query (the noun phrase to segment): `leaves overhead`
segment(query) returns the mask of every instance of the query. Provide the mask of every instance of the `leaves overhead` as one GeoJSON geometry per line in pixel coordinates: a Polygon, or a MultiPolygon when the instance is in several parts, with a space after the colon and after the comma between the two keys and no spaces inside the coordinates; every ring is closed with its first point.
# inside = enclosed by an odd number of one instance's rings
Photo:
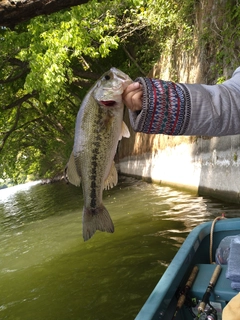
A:
{"type": "Polygon", "coordinates": [[[107,70],[112,66],[123,69],[130,65],[122,46],[127,44],[132,37],[146,28],[147,24],[144,13],[140,8],[144,5],[143,1],[126,1],[99,2],[94,0],[84,5],[78,6],[47,16],[39,16],[26,23],[19,24],[15,29],[1,28],[0,33],[1,58],[0,63],[0,109],[0,155],[1,159],[0,174],[2,178],[10,178],[17,182],[23,182],[28,174],[33,174],[37,177],[46,177],[62,172],[73,144],[75,119],[81,101],[89,87],[107,70]]]}

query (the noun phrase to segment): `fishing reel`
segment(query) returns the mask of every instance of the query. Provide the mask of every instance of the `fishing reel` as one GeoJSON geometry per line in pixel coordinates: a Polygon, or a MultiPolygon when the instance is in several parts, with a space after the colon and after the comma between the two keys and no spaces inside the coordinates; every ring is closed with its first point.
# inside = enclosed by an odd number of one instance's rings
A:
{"type": "Polygon", "coordinates": [[[213,306],[209,304],[210,308],[206,311],[206,316],[205,320],[216,320],[218,319],[217,315],[217,311],[213,306]]]}
{"type": "Polygon", "coordinates": [[[192,312],[194,320],[218,320],[217,310],[213,307],[209,301],[208,301],[205,306],[204,310],[203,310],[197,314],[197,315],[192,312]]]}
{"type": "Polygon", "coordinates": [[[215,314],[211,314],[209,315],[204,319],[209,320],[217,320],[217,318],[215,314]]]}

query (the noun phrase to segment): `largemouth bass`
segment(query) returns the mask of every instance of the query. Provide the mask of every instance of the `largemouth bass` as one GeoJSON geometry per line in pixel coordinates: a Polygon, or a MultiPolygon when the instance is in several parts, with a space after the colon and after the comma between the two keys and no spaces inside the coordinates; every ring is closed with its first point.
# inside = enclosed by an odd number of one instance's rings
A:
{"type": "Polygon", "coordinates": [[[126,125],[123,121],[123,115],[124,105],[122,101],[122,94],[125,89],[132,81],[126,74],[115,68],[112,68],[102,76],[90,90],[85,97],[81,105],[76,119],[75,134],[73,150],[68,163],[65,169],[65,174],[69,182],[77,186],[82,185],[84,201],[83,214],[83,237],[85,241],[91,238],[96,230],[105,231],[110,233],[114,232],[114,226],[108,211],[104,206],[102,202],[102,197],[103,189],[107,189],[111,188],[117,184],[118,177],[114,162],[113,162],[119,140],[123,137],[129,137],[130,133],[126,125]]]}

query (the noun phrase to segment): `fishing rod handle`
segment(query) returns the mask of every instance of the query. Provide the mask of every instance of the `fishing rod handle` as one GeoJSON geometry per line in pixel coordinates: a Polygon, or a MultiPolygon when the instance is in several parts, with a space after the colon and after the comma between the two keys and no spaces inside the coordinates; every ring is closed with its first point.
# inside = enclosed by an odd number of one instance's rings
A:
{"type": "Polygon", "coordinates": [[[221,272],[221,266],[219,265],[217,265],[214,271],[210,281],[209,283],[209,287],[211,285],[213,287],[214,287],[219,276],[221,272]]]}
{"type": "Polygon", "coordinates": [[[178,312],[179,310],[183,305],[185,301],[187,292],[188,292],[192,285],[195,279],[199,269],[197,268],[199,267],[195,266],[194,267],[187,281],[183,292],[180,296],[177,302],[177,304],[175,312],[172,318],[172,320],[175,320],[178,312]]]}
{"type": "Polygon", "coordinates": [[[198,270],[198,266],[194,266],[194,267],[188,279],[186,284],[186,288],[191,288],[192,285],[195,279],[199,269],[198,270]]]}
{"type": "Polygon", "coordinates": [[[215,268],[213,273],[206,291],[203,296],[202,300],[199,305],[198,310],[200,313],[203,312],[204,312],[207,302],[208,303],[210,295],[211,295],[211,291],[214,286],[215,285],[218,278],[220,274],[221,270],[221,266],[219,265],[218,264],[215,268]]]}
{"type": "Polygon", "coordinates": [[[183,305],[185,301],[187,292],[188,292],[192,285],[195,279],[199,269],[197,268],[199,267],[195,266],[194,267],[187,281],[185,286],[184,291],[180,296],[177,303],[177,309],[180,309],[183,305]]]}

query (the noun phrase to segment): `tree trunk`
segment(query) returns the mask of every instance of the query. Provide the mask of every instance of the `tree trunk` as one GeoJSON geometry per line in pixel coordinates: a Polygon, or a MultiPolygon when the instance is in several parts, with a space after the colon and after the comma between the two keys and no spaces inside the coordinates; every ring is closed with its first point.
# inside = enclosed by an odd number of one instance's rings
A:
{"type": "Polygon", "coordinates": [[[41,15],[46,15],[68,8],[82,4],[88,2],[88,0],[67,0],[69,1],[63,0],[0,0],[0,26],[5,27],[12,29],[18,24],[25,21],[29,20],[34,17],[41,15]]]}

